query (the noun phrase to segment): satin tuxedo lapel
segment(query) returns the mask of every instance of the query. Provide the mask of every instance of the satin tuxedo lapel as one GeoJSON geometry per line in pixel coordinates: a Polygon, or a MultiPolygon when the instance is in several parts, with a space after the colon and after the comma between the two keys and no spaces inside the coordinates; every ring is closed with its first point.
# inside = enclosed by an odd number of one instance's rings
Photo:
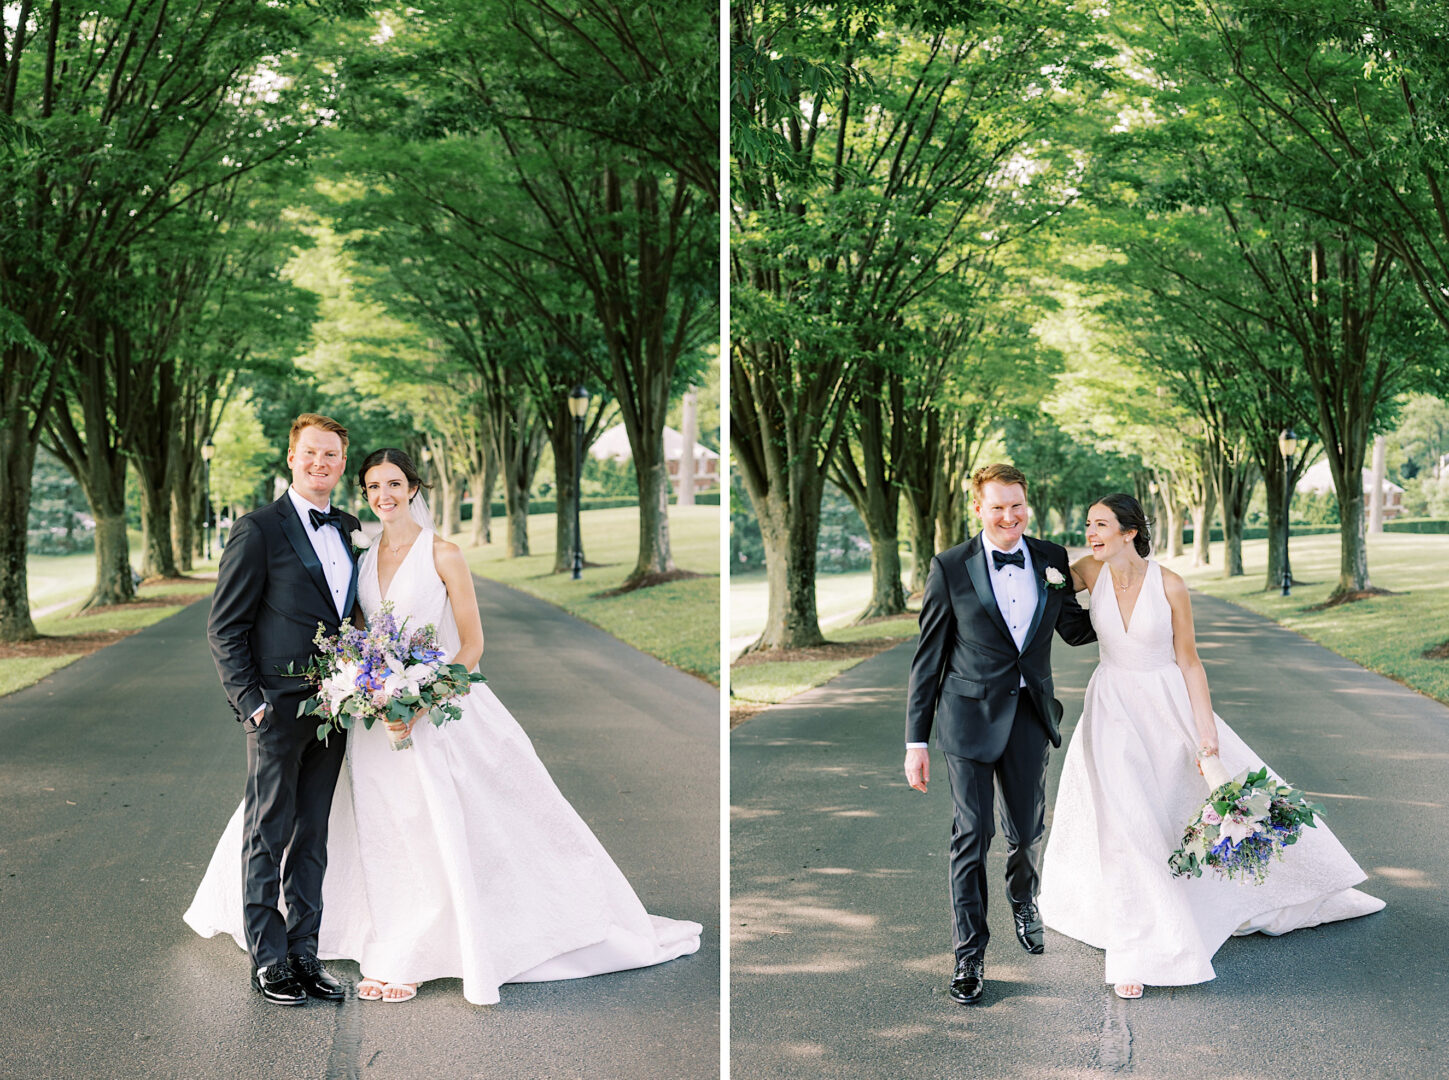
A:
{"type": "MultiPolygon", "coordinates": [[[[277,505],[282,516],[281,524],[284,533],[310,577],[330,606],[334,603],[332,594],[327,584],[325,573],[308,536],[306,530],[288,495],[284,494],[277,505]]],[[[356,573],[356,563],[354,559],[352,578],[353,582],[349,589],[349,599],[355,589],[356,573]]]]}
{"type": "Polygon", "coordinates": [[[1004,617],[1001,613],[991,583],[982,541],[979,533],[968,542],[965,557],[967,571],[979,601],[997,628],[1015,650],[1016,646],[1004,617]]]}
{"type": "Polygon", "coordinates": [[[346,619],[351,615],[357,596],[360,572],[360,558],[352,543],[349,535],[344,535],[344,544],[352,561],[352,567],[349,585],[344,604],[342,618],[346,619]]]}
{"type": "Polygon", "coordinates": [[[1024,653],[1032,642],[1042,622],[1047,604],[1048,593],[1045,577],[1045,572],[1048,564],[1046,556],[1031,538],[1022,538],[1030,553],[1033,566],[1033,574],[1037,590],[1037,601],[1034,615],[1023,641],[1022,650],[1024,653]]]}

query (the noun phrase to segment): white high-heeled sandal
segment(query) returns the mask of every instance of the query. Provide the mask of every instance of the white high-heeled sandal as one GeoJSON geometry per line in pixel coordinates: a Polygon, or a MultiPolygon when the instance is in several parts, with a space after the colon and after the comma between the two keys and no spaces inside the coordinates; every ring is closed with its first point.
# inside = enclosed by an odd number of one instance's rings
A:
{"type": "Polygon", "coordinates": [[[1134,1000],[1142,997],[1145,988],[1143,984],[1128,982],[1114,984],[1114,993],[1120,998],[1126,1000],[1134,1000]]]}

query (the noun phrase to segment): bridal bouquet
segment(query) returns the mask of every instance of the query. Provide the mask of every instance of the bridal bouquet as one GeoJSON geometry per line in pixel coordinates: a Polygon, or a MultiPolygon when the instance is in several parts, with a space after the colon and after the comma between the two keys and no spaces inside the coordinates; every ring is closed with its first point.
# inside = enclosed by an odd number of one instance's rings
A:
{"type": "MultiPolygon", "coordinates": [[[[435,627],[429,624],[412,631],[398,624],[387,602],[367,630],[350,628],[329,636],[321,625],[314,640],[322,655],[303,673],[320,689],[300,705],[297,714],[322,717],[316,736],[324,741],[333,730],[345,731],[360,721],[366,729],[378,720],[404,721],[421,708],[428,710],[428,718],[436,725],[460,718],[461,710],[453,698],[467,693],[472,683],[487,681],[482,674],[468,671],[462,664],[448,664],[437,644],[435,627]]],[[[411,736],[388,731],[394,750],[412,746],[411,736]]]]}
{"type": "Polygon", "coordinates": [[[1324,813],[1321,807],[1307,801],[1304,793],[1270,777],[1265,767],[1250,773],[1246,771],[1214,788],[1208,800],[1186,828],[1181,845],[1168,859],[1174,876],[1201,876],[1204,867],[1214,870],[1221,877],[1231,879],[1239,873],[1259,884],[1266,880],[1270,859],[1282,857],[1282,849],[1296,842],[1304,826],[1315,827],[1315,815],[1324,813]]]}

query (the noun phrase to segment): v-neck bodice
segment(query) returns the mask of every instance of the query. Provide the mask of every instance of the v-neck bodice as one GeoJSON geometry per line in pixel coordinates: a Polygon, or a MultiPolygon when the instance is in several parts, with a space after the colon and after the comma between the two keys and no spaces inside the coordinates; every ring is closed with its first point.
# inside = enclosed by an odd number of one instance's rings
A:
{"type": "Polygon", "coordinates": [[[1170,610],[1163,585],[1160,564],[1149,558],[1146,572],[1128,625],[1124,627],[1122,613],[1109,567],[1103,565],[1091,593],[1090,618],[1097,633],[1102,664],[1149,669],[1175,663],[1170,610]]]}
{"type": "Polygon", "coordinates": [[[414,627],[430,623],[442,630],[448,606],[447,590],[430,557],[433,545],[433,531],[424,529],[419,535],[397,568],[389,584],[386,598],[382,594],[379,572],[379,558],[380,544],[375,544],[364,554],[359,576],[359,600],[366,618],[370,621],[376,617],[385,600],[391,603],[394,615],[400,624],[406,617],[414,627]]]}

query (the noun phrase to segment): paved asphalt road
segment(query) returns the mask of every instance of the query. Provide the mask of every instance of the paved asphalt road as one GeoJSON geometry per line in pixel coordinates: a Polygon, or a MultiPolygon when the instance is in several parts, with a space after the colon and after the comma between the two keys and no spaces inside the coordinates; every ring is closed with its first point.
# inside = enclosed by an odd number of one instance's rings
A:
{"type": "MultiPolygon", "coordinates": [[[[1449,708],[1366,671],[1242,609],[1195,594],[1196,624],[1217,712],[1282,775],[1319,796],[1332,827],[1370,876],[1363,888],[1388,901],[1385,912],[1271,939],[1261,935],[1229,940],[1215,957],[1217,980],[1194,987],[1149,990],[1141,1001],[1120,1003],[1103,983],[1102,953],[1048,930],[1046,954],[1030,957],[1016,945],[1003,895],[1004,859],[999,831],[991,852],[987,991],[983,1006],[961,1007],[944,994],[952,964],[946,870],[950,798],[936,750],[929,794],[911,792],[902,776],[904,695],[913,642],[867,660],[833,683],[752,718],[732,734],[731,1058],[733,1080],[1089,1078],[1108,1073],[1179,1080],[1445,1077],[1449,1012],[1449,801],[1449,708]]],[[[1096,646],[1074,649],[1056,640],[1056,685],[1073,727],[1096,655],[1096,646]]],[[[1064,754],[1051,756],[1049,799],[1053,799],[1064,754]]]]}
{"type": "MultiPolygon", "coordinates": [[[[702,951],[659,967],[574,981],[506,986],[497,1007],[469,1006],[456,979],[425,984],[418,998],[403,1006],[359,1001],[285,1009],[265,1004],[248,986],[248,960],[228,937],[200,939],[180,920],[244,786],[245,743],[224,702],[204,638],[207,603],[199,603],[0,702],[0,1076],[7,1080],[122,1078],[317,1080],[487,1077],[491,1080],[687,1080],[718,1076],[720,953],[718,692],[525,595],[485,581],[477,586],[488,645],[483,664],[492,686],[529,733],[557,783],[598,835],[651,911],[704,923],[702,951]]],[[[337,962],[332,970],[355,981],[356,964],[337,962]]]]}

